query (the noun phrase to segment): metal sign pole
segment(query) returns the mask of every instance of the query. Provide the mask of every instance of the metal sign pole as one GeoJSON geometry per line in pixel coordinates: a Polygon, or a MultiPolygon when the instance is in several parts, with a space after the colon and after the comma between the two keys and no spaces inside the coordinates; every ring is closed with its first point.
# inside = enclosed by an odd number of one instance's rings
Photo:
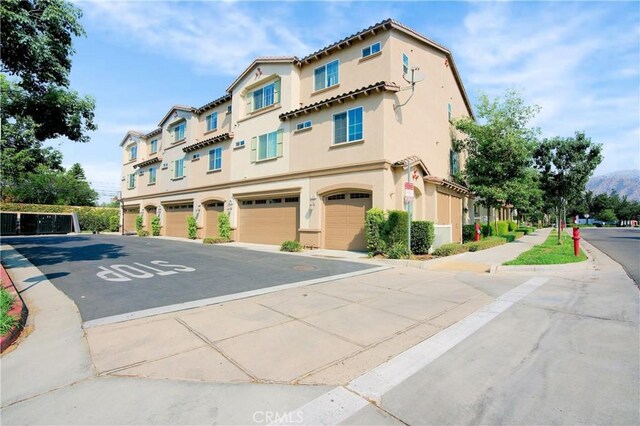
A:
{"type": "MultiPolygon", "coordinates": [[[[408,224],[408,247],[409,255],[411,255],[411,206],[412,202],[408,199],[407,198],[407,202],[408,224]]],[[[412,184],[411,179],[411,163],[409,162],[407,166],[407,182],[412,184]]]]}

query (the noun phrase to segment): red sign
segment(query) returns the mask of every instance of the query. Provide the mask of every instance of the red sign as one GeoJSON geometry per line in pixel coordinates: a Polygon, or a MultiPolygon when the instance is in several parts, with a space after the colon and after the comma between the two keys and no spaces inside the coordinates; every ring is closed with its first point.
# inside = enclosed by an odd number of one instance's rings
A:
{"type": "Polygon", "coordinates": [[[414,188],[414,184],[411,182],[405,182],[404,185],[404,189],[407,190],[413,190],[414,188]]]}

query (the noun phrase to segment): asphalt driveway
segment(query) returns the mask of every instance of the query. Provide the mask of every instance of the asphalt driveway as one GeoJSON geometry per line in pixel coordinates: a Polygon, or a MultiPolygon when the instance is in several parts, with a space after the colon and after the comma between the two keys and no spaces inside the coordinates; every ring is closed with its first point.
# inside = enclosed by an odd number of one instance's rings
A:
{"type": "MultiPolygon", "coordinates": [[[[12,246],[41,270],[52,283],[75,302],[84,321],[199,300],[364,270],[375,267],[368,264],[255,251],[242,248],[216,246],[149,238],[126,237],[107,235],[76,235],[3,238],[3,242],[12,246]]],[[[40,280],[34,280],[34,287],[40,280]]]]}

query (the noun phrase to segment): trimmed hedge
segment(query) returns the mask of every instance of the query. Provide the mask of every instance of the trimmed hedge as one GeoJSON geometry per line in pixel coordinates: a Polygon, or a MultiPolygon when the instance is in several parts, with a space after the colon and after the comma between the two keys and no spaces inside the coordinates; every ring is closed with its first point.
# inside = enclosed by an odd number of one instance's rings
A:
{"type": "Polygon", "coordinates": [[[495,224],[495,222],[492,222],[488,224],[482,224],[481,229],[481,231],[482,237],[497,236],[497,232],[495,224]]]}
{"type": "Polygon", "coordinates": [[[208,237],[203,239],[203,244],[215,244],[226,243],[230,242],[229,240],[221,237],[208,237]]]}
{"type": "Polygon", "coordinates": [[[503,237],[489,237],[477,242],[467,243],[468,251],[474,252],[494,247],[505,244],[508,240],[503,237]]]}
{"type": "Polygon", "coordinates": [[[475,235],[476,231],[475,228],[475,224],[470,224],[472,225],[463,225],[462,230],[463,242],[467,242],[476,240],[475,239],[475,235]]]}
{"type": "Polygon", "coordinates": [[[413,221],[411,225],[411,250],[413,254],[422,255],[427,254],[435,238],[434,222],[424,221],[413,221]]]}
{"type": "Polygon", "coordinates": [[[0,203],[0,210],[4,212],[23,212],[46,213],[71,213],[76,212],[81,230],[89,230],[93,232],[100,232],[108,230],[112,232],[118,232],[120,224],[120,212],[118,208],[101,207],[81,206],[50,205],[40,204],[0,203]]]}
{"type": "Polygon", "coordinates": [[[465,244],[453,243],[449,243],[441,246],[434,250],[433,255],[438,256],[449,256],[462,253],[469,251],[469,246],[465,244]]]}
{"type": "Polygon", "coordinates": [[[403,243],[407,246],[408,236],[408,216],[407,212],[396,210],[390,210],[388,213],[383,232],[383,237],[388,247],[390,247],[398,243],[403,243]]]}
{"type": "Polygon", "coordinates": [[[497,235],[504,235],[508,233],[509,231],[509,225],[507,221],[498,221],[497,224],[497,235]]]}
{"type": "Polygon", "coordinates": [[[370,256],[374,256],[378,254],[384,254],[386,250],[386,244],[382,237],[382,228],[383,230],[385,220],[384,213],[381,209],[373,208],[366,212],[365,219],[365,233],[367,245],[367,250],[370,256]]]}
{"type": "Polygon", "coordinates": [[[513,221],[508,221],[508,228],[509,232],[515,231],[517,228],[518,227],[517,222],[513,221]]]}

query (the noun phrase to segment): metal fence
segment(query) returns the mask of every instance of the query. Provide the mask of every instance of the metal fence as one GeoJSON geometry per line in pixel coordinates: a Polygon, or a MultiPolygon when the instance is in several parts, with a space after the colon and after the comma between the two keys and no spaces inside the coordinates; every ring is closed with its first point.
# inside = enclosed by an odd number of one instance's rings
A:
{"type": "Polygon", "coordinates": [[[73,231],[72,215],[68,214],[25,213],[2,212],[0,216],[1,225],[0,230],[1,235],[29,235],[52,234],[65,234],[73,231]]]}

